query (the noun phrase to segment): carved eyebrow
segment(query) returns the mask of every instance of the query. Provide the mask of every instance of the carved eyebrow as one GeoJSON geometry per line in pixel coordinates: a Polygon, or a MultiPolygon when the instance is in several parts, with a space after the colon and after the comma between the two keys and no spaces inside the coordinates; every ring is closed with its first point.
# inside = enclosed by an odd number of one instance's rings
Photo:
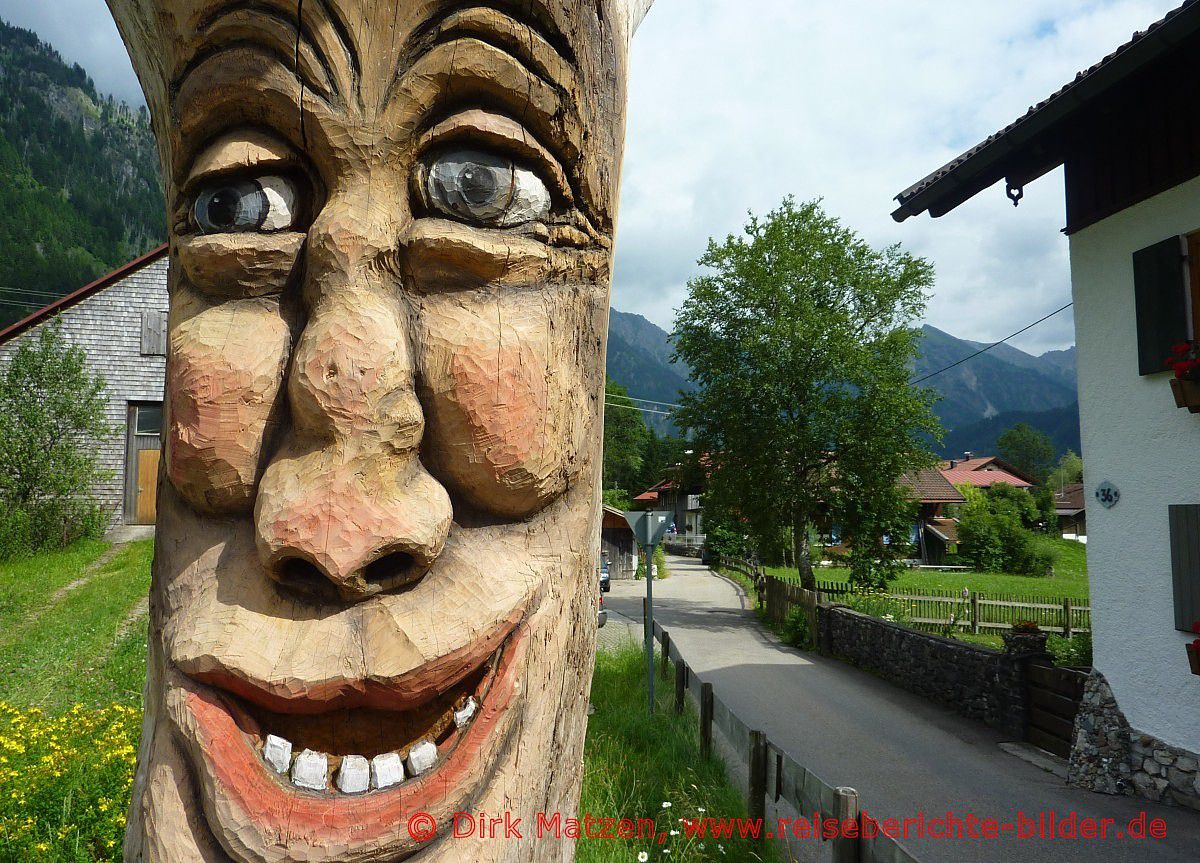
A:
{"type": "Polygon", "coordinates": [[[172,83],[172,92],[177,92],[190,74],[212,57],[231,50],[250,49],[269,56],[295,77],[302,88],[316,95],[328,104],[345,103],[345,95],[351,91],[357,93],[361,70],[358,54],[344,22],[324,0],[309,0],[308,5],[297,5],[289,0],[231,0],[220,5],[198,23],[196,32],[200,40],[196,50],[172,83]],[[315,17],[317,26],[313,27],[309,20],[315,17]]]}

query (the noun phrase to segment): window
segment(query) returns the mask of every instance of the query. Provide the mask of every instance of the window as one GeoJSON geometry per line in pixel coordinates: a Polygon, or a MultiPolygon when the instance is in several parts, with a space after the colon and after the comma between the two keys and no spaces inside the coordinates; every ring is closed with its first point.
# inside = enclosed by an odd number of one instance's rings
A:
{"type": "Polygon", "coordinates": [[[1172,346],[1188,339],[1192,331],[1189,312],[1189,295],[1185,251],[1191,244],[1190,238],[1175,236],[1134,253],[1133,258],[1139,374],[1144,376],[1162,372],[1172,346]]]}
{"type": "Polygon", "coordinates": [[[134,415],[134,434],[140,436],[160,436],[162,423],[162,407],[160,403],[156,405],[139,405],[135,407],[134,415]]]}
{"type": "Polygon", "coordinates": [[[1172,564],[1173,597],[1176,629],[1189,633],[1193,623],[1200,619],[1200,505],[1171,505],[1169,509],[1169,518],[1172,564]]]}

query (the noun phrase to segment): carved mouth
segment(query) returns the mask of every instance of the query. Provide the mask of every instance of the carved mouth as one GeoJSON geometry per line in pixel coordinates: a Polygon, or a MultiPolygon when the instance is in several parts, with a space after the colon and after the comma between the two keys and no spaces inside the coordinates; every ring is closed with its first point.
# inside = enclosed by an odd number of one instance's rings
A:
{"type": "MultiPolygon", "coordinates": [[[[241,840],[257,837],[240,848],[227,848],[237,859],[255,858],[285,835],[290,849],[306,849],[307,860],[322,860],[328,848],[355,846],[362,860],[391,860],[413,845],[403,828],[412,811],[430,812],[440,820],[463,806],[491,775],[515,728],[517,673],[526,653],[525,628],[517,628],[486,660],[447,688],[401,710],[324,703],[317,706],[297,698],[292,710],[281,710],[278,697],[270,699],[270,708],[222,687],[204,684],[176,673],[169,705],[198,773],[206,815],[215,828],[236,822],[241,840]]],[[[218,837],[230,835],[225,829],[213,829],[218,837]]]]}

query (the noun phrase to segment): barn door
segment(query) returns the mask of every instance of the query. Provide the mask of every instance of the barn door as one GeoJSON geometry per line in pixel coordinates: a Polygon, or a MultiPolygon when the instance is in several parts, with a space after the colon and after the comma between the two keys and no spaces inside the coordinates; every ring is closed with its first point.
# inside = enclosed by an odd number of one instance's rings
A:
{"type": "Polygon", "coordinates": [[[126,473],[126,502],[125,506],[126,522],[134,524],[154,524],[156,517],[156,500],[161,441],[162,403],[136,403],[129,406],[128,425],[128,447],[126,473]]]}

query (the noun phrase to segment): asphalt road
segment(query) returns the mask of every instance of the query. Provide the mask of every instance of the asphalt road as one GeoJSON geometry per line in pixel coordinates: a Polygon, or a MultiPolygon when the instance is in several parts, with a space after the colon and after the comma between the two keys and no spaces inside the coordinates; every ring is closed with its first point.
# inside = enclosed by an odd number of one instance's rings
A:
{"type": "MultiPolygon", "coordinates": [[[[975,814],[1012,824],[1020,813],[1054,812],[1060,819],[1076,812],[1081,817],[1112,818],[1118,831],[1143,812],[1166,821],[1164,840],[1023,840],[1010,836],[996,840],[902,839],[902,843],[920,859],[932,863],[1075,863],[1141,862],[1200,863],[1200,813],[1132,798],[1109,797],[1069,787],[1059,777],[1001,750],[1005,738],[990,728],[961,717],[843,663],[785,646],[760,626],[739,589],[689,558],[670,558],[671,578],[655,583],[655,616],[701,680],[713,683],[715,693],[752,728],[762,729],[773,743],[830,784],[856,787],[864,808],[876,818],[975,814]]],[[[641,624],[643,581],[615,582],[606,599],[611,625],[624,617],[641,624]]]]}

